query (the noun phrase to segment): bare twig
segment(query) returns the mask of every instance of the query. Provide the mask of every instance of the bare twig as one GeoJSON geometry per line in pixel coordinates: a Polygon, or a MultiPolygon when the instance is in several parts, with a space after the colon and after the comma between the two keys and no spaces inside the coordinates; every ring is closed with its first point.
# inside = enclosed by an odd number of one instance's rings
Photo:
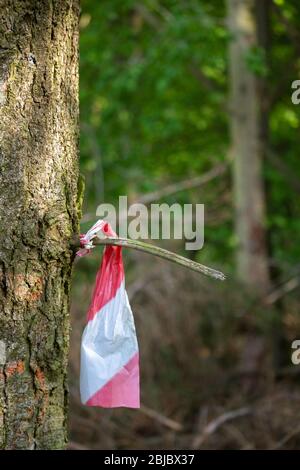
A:
{"type": "Polygon", "coordinates": [[[160,19],[153,13],[144,5],[141,3],[137,3],[135,6],[135,10],[139,13],[146,22],[148,24],[152,27],[158,31],[160,31],[161,30],[163,25],[160,19]]]}
{"type": "Polygon", "coordinates": [[[254,449],[254,444],[247,440],[247,439],[241,431],[235,426],[229,423],[226,423],[224,429],[224,430],[234,438],[240,446],[241,451],[242,450],[250,450],[254,449]]]}
{"type": "Polygon", "coordinates": [[[299,275],[292,278],[279,287],[274,290],[267,296],[265,300],[266,304],[267,304],[271,305],[275,303],[281,298],[288,293],[292,291],[297,288],[300,284],[300,279],[299,275]]]}
{"type": "Polygon", "coordinates": [[[207,172],[199,176],[194,178],[181,181],[180,182],[171,184],[159,190],[144,195],[138,198],[138,203],[147,204],[157,201],[160,199],[182,191],[187,190],[204,185],[217,177],[225,173],[228,168],[228,164],[222,164],[216,166],[207,172]]]}
{"type": "Polygon", "coordinates": [[[273,447],[273,450],[276,450],[283,447],[287,442],[298,434],[300,433],[300,426],[294,429],[281,440],[273,447]]]}
{"type": "MultiPolygon", "coordinates": [[[[195,188],[206,184],[225,173],[228,168],[228,164],[221,164],[216,166],[207,172],[197,177],[192,178],[188,179],[175,183],[173,183],[161,189],[141,195],[137,200],[133,201],[134,203],[143,204],[147,205],[159,200],[164,197],[166,197],[177,193],[178,192],[195,188]]],[[[82,216],[81,223],[85,223],[91,221],[95,219],[95,215],[91,213],[87,213],[82,216]]]]}
{"type": "Polygon", "coordinates": [[[213,80],[205,75],[201,68],[196,65],[191,65],[189,68],[192,74],[207,90],[212,92],[217,90],[218,88],[218,83],[213,80]]]}
{"type": "Polygon", "coordinates": [[[248,415],[253,411],[249,407],[245,407],[233,411],[227,412],[221,415],[209,423],[207,425],[204,429],[201,434],[195,437],[192,443],[192,448],[195,449],[201,447],[205,440],[211,435],[220,427],[225,423],[234,419],[244,416],[248,415]]]}
{"type": "Polygon", "coordinates": [[[183,430],[183,428],[182,424],[175,421],[169,418],[154,410],[149,408],[142,404],[139,411],[163,425],[169,428],[174,431],[178,432],[183,430]]]}
{"type": "MultiPolygon", "coordinates": [[[[137,240],[133,240],[125,238],[113,238],[109,238],[97,239],[93,239],[93,243],[95,246],[102,245],[114,245],[132,249],[144,252],[172,262],[185,267],[196,272],[200,273],[218,280],[225,280],[225,275],[221,272],[174,253],[157,246],[142,242],[137,240]]],[[[80,246],[78,241],[74,246],[80,246]]]]}
{"type": "Polygon", "coordinates": [[[282,159],[271,150],[269,149],[266,154],[267,158],[273,167],[277,169],[280,173],[282,175],[287,179],[287,181],[292,187],[295,191],[300,192],[300,184],[298,176],[295,173],[285,162],[283,159],[282,159]]]}

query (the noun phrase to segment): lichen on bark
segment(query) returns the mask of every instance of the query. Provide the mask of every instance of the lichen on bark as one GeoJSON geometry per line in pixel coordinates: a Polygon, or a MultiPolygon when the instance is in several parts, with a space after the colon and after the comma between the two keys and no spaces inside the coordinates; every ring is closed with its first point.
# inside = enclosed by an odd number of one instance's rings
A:
{"type": "Polygon", "coordinates": [[[73,253],[70,249],[70,240],[77,231],[78,221],[77,196],[78,168],[78,34],[79,0],[0,0],[0,378],[0,449],[59,449],[64,447],[66,442],[67,381],[66,375],[69,337],[69,298],[73,253]]]}

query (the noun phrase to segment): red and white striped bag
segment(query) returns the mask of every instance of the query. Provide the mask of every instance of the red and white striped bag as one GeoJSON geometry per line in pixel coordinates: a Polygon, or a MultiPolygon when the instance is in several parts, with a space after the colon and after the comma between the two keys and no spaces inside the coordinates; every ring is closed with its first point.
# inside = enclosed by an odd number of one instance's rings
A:
{"type": "MultiPolygon", "coordinates": [[[[102,262],[97,275],[92,299],[87,316],[87,324],[82,335],[81,354],[80,389],[82,403],[88,406],[140,408],[139,373],[139,352],[133,316],[125,288],[124,268],[122,258],[122,248],[118,246],[105,246],[102,262]]],[[[89,252],[93,246],[92,241],[95,237],[117,237],[115,233],[106,221],[99,220],[85,235],[81,236],[81,248],[76,255],[82,256],[89,252]]]]}

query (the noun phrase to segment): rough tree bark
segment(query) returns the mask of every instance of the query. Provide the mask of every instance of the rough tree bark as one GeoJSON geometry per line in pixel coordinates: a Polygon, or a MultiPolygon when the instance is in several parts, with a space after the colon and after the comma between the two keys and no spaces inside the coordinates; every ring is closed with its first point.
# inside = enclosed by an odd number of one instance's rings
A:
{"type": "Polygon", "coordinates": [[[238,277],[247,285],[254,288],[258,292],[264,292],[269,287],[269,274],[265,228],[265,198],[262,168],[264,149],[264,144],[261,126],[258,80],[248,67],[247,60],[248,55],[258,43],[255,15],[256,0],[227,0],[229,27],[233,37],[230,43],[229,55],[231,92],[230,103],[233,164],[233,174],[234,194],[236,210],[236,231],[238,239],[237,260],[238,277]]]}
{"type": "Polygon", "coordinates": [[[77,201],[78,159],[78,34],[79,0],[0,0],[0,256],[0,447],[7,449],[49,449],[64,448],[66,440],[67,379],[66,375],[69,335],[69,295],[71,270],[73,258],[69,242],[78,225],[77,201]]]}

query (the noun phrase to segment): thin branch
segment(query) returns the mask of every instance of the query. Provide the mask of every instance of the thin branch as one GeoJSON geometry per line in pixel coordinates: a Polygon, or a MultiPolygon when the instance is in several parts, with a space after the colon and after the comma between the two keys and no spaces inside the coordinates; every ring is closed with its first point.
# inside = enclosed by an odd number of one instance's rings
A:
{"type": "MultiPolygon", "coordinates": [[[[133,240],[125,238],[116,238],[108,237],[110,238],[97,239],[93,238],[93,243],[95,246],[102,245],[112,245],[119,246],[132,249],[150,254],[169,261],[182,266],[186,267],[186,268],[213,278],[219,280],[225,280],[225,275],[221,272],[174,253],[157,246],[142,242],[137,240],[133,240]]],[[[75,246],[80,246],[78,241],[75,246]]]]}
{"type": "Polygon", "coordinates": [[[192,74],[205,88],[207,90],[211,92],[218,90],[218,83],[213,80],[206,75],[205,74],[202,70],[201,68],[194,64],[189,67],[189,69],[192,74]]]}
{"type": "Polygon", "coordinates": [[[149,25],[158,31],[160,31],[161,30],[163,25],[160,19],[154,14],[144,5],[140,3],[135,4],[135,9],[148,24],[149,25]]]}
{"type": "Polygon", "coordinates": [[[274,290],[266,297],[265,302],[270,305],[274,304],[277,301],[288,293],[292,292],[294,290],[298,287],[300,283],[300,280],[299,275],[292,278],[286,282],[278,288],[274,290]]]}
{"type": "Polygon", "coordinates": [[[282,159],[271,150],[269,149],[268,148],[266,156],[269,161],[274,168],[278,170],[281,174],[283,176],[286,178],[287,182],[295,191],[300,192],[300,186],[299,179],[293,170],[287,165],[283,159],[282,159]]]}
{"type": "Polygon", "coordinates": [[[240,450],[253,450],[254,448],[254,444],[249,441],[248,440],[241,431],[241,430],[232,424],[229,423],[225,423],[225,425],[224,430],[235,439],[240,447],[240,450]]]}
{"type": "MultiPolygon", "coordinates": [[[[181,191],[189,190],[197,187],[197,188],[208,183],[226,172],[229,167],[227,163],[221,164],[214,167],[205,173],[199,176],[192,178],[180,181],[176,183],[172,183],[165,187],[152,192],[147,193],[137,197],[137,200],[133,201],[135,203],[143,204],[147,205],[160,200],[161,198],[169,196],[181,191]]],[[[87,213],[82,216],[81,223],[85,223],[91,221],[95,219],[95,215],[92,213],[87,213]]]]}
{"type": "Polygon", "coordinates": [[[180,182],[171,184],[163,188],[153,192],[145,194],[139,197],[137,202],[144,204],[149,204],[162,198],[169,196],[178,192],[195,188],[206,184],[214,179],[219,176],[225,173],[228,168],[228,164],[221,164],[216,166],[207,172],[199,176],[194,178],[181,181],[180,182]]]}
{"type": "Polygon", "coordinates": [[[271,449],[273,450],[277,450],[281,448],[290,440],[298,434],[300,433],[300,427],[298,427],[294,429],[288,434],[271,449]]]}
{"type": "Polygon", "coordinates": [[[249,407],[245,407],[236,410],[227,412],[221,415],[209,423],[207,425],[199,436],[196,436],[193,441],[192,446],[193,449],[198,449],[210,435],[217,431],[217,429],[227,422],[243,416],[249,415],[253,411],[249,407]]]}
{"type": "Polygon", "coordinates": [[[183,430],[183,425],[169,418],[154,410],[149,408],[142,404],[139,410],[139,411],[149,417],[174,431],[179,432],[183,430]]]}

